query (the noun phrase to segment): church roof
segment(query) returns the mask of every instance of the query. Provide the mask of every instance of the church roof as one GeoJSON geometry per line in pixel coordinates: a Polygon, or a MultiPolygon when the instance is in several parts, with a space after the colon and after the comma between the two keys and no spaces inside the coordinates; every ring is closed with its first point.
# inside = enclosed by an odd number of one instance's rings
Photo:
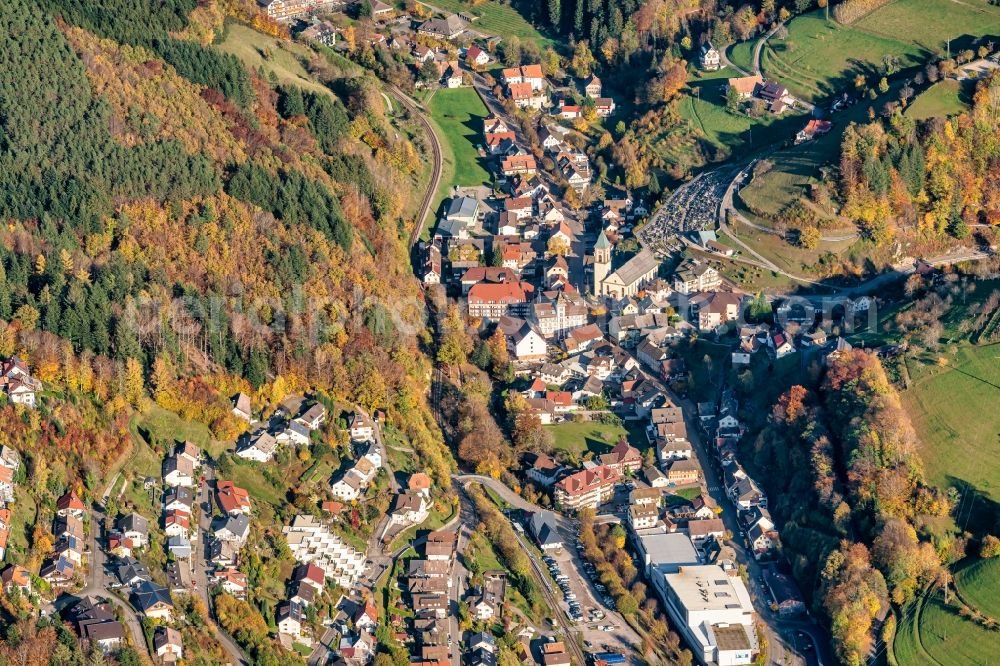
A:
{"type": "Polygon", "coordinates": [[[610,249],[610,243],[608,239],[603,230],[602,230],[594,246],[594,249],[610,249]]]}

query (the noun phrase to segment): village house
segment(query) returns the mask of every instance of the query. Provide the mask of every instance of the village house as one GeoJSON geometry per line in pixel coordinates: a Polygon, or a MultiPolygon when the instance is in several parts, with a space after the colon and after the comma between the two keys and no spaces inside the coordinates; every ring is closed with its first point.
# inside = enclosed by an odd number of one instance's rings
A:
{"type": "Polygon", "coordinates": [[[421,523],[429,516],[429,506],[426,498],[423,494],[406,492],[397,495],[391,510],[390,517],[391,522],[398,524],[407,524],[412,525],[421,523]]]}
{"type": "Polygon", "coordinates": [[[338,30],[335,26],[328,21],[318,21],[298,34],[305,41],[317,43],[329,47],[333,47],[335,43],[338,30]]]}
{"type": "Polygon", "coordinates": [[[542,70],[541,65],[537,64],[519,66],[517,67],[503,69],[501,74],[503,82],[509,86],[513,84],[526,83],[530,85],[533,90],[541,90],[544,88],[545,80],[542,70]]]}
{"type": "Polygon", "coordinates": [[[132,601],[134,605],[145,617],[164,620],[170,623],[174,606],[167,589],[146,579],[137,585],[132,594],[132,601]]]}
{"type": "Polygon", "coordinates": [[[601,464],[615,470],[619,475],[624,475],[638,471],[643,465],[642,455],[639,450],[629,444],[625,438],[621,438],[609,453],[603,454],[600,457],[601,464]]]}
{"type": "Polygon", "coordinates": [[[797,133],[795,137],[795,143],[797,144],[809,141],[821,135],[828,133],[832,128],[832,124],[830,121],[817,119],[810,119],[802,130],[797,133]]]}
{"type": "Polygon", "coordinates": [[[690,314],[692,320],[699,330],[704,332],[716,330],[722,325],[738,319],[740,315],[744,295],[730,292],[700,292],[693,295],[689,300],[690,314]]]}
{"type": "Polygon", "coordinates": [[[468,293],[467,303],[469,316],[496,321],[505,315],[517,317],[522,316],[527,313],[529,303],[528,294],[531,287],[527,283],[517,282],[505,282],[501,283],[480,283],[473,286],[468,293]]]}
{"type": "Polygon", "coordinates": [[[183,645],[180,632],[173,628],[160,626],[156,628],[153,639],[154,650],[159,660],[165,663],[173,663],[183,659],[183,645]]]}
{"type": "Polygon", "coordinates": [[[247,421],[248,423],[252,421],[252,407],[250,398],[247,394],[240,392],[233,397],[233,404],[232,413],[243,420],[247,421]]]}
{"type": "Polygon", "coordinates": [[[232,567],[227,567],[215,570],[212,574],[213,583],[222,588],[222,590],[238,598],[243,598],[247,590],[247,581],[246,574],[232,567]]]}
{"type": "Polygon", "coordinates": [[[537,164],[533,155],[512,155],[502,160],[501,165],[501,171],[504,176],[522,175],[523,174],[530,175],[537,172],[537,164]]]}
{"type": "Polygon", "coordinates": [[[12,588],[17,587],[23,595],[30,594],[32,590],[30,572],[25,568],[18,565],[9,565],[0,575],[0,582],[5,593],[10,594],[12,588]]]}
{"type": "Polygon", "coordinates": [[[603,118],[610,117],[614,112],[616,108],[615,102],[612,98],[604,97],[600,97],[595,100],[594,108],[597,116],[603,118]]]}
{"type": "Polygon", "coordinates": [[[557,518],[553,512],[549,511],[537,511],[531,514],[529,525],[531,533],[539,547],[542,551],[553,550],[560,550],[563,546],[563,541],[559,533],[557,518]]]}
{"type": "Polygon", "coordinates": [[[629,507],[627,518],[629,526],[635,531],[651,529],[656,528],[660,522],[659,513],[659,508],[657,504],[649,504],[641,505],[634,504],[629,507]]]}
{"type": "Polygon", "coordinates": [[[674,271],[672,287],[674,291],[683,294],[691,294],[697,292],[707,292],[716,291],[722,284],[722,275],[708,263],[694,258],[689,258],[682,261],[674,271]]]}
{"type": "Polygon", "coordinates": [[[326,420],[327,416],[326,408],[323,404],[316,402],[294,420],[295,422],[300,424],[312,431],[319,429],[326,420]]]}
{"type": "Polygon", "coordinates": [[[520,362],[528,362],[544,360],[547,356],[547,344],[543,336],[536,326],[523,319],[508,317],[501,317],[499,327],[506,337],[508,351],[513,358],[520,362]]]}
{"type": "Polygon", "coordinates": [[[668,482],[674,485],[682,485],[696,483],[699,481],[701,472],[700,468],[694,460],[687,458],[682,458],[672,461],[666,473],[668,482]]]}
{"type": "Polygon", "coordinates": [[[174,487],[180,486],[187,487],[193,487],[195,484],[194,471],[195,465],[188,457],[181,455],[173,455],[166,458],[163,465],[163,478],[164,482],[167,486],[174,487]]]}
{"type": "Polygon", "coordinates": [[[235,455],[245,459],[263,463],[269,461],[273,458],[274,454],[277,449],[278,443],[274,436],[262,429],[252,434],[246,442],[239,448],[235,451],[235,455]]]}
{"type": "Polygon", "coordinates": [[[447,40],[454,40],[466,30],[466,22],[458,16],[454,14],[450,14],[443,18],[436,18],[426,21],[419,26],[418,33],[428,35],[437,38],[447,40]]]}
{"type": "Polygon", "coordinates": [[[694,544],[699,544],[707,539],[711,538],[722,539],[726,531],[723,521],[720,518],[714,517],[713,518],[693,520],[688,520],[688,534],[694,544]]]}
{"type": "Polygon", "coordinates": [[[92,598],[88,597],[78,601],[63,611],[63,619],[73,625],[75,631],[82,641],[99,647],[104,654],[108,655],[123,645],[126,636],[124,627],[116,618],[109,602],[99,602],[92,598]]]}
{"type": "Polygon", "coordinates": [[[602,90],[602,82],[596,75],[592,74],[584,81],[584,91],[587,96],[593,99],[601,98],[602,90]]]}
{"type": "Polygon", "coordinates": [[[708,71],[717,71],[721,65],[721,54],[710,41],[706,41],[702,46],[699,53],[699,61],[701,69],[708,71]]]}
{"type": "Polygon", "coordinates": [[[244,514],[249,515],[251,511],[251,503],[248,491],[235,485],[232,481],[221,481],[217,483],[216,489],[217,501],[223,512],[229,515],[244,514]]]}
{"type": "Polygon", "coordinates": [[[81,520],[86,513],[86,507],[75,491],[70,490],[59,498],[56,505],[56,512],[57,516],[64,517],[71,516],[81,520]]]}
{"type": "Polygon", "coordinates": [[[593,468],[579,471],[564,478],[555,484],[555,490],[554,494],[556,502],[563,510],[575,511],[584,508],[596,508],[602,503],[607,501],[613,495],[614,487],[621,479],[620,473],[614,469],[602,465],[593,468]]]}
{"type": "Polygon", "coordinates": [[[731,89],[735,89],[737,94],[740,99],[748,99],[754,96],[759,86],[764,84],[763,76],[757,75],[734,78],[727,79],[727,88],[731,89]]]}
{"type": "Polygon", "coordinates": [[[425,539],[425,557],[431,561],[449,561],[454,558],[457,548],[458,535],[454,532],[436,531],[428,534],[425,539]]]}
{"type": "Polygon", "coordinates": [[[512,83],[507,86],[508,95],[517,108],[540,110],[545,106],[546,98],[543,93],[533,88],[530,83],[512,83]]]}
{"type": "Polygon", "coordinates": [[[482,67],[490,63],[490,55],[477,45],[473,45],[466,50],[465,57],[466,62],[477,67],[482,67]]]}

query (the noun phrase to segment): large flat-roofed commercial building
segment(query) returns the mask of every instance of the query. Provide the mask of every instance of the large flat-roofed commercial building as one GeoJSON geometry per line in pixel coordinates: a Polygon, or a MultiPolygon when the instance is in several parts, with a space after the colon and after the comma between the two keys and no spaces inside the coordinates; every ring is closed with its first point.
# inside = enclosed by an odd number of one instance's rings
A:
{"type": "Polygon", "coordinates": [[[724,666],[737,666],[751,663],[759,647],[754,626],[755,614],[750,596],[740,576],[730,575],[719,565],[682,566],[677,572],[662,574],[663,584],[655,585],[672,619],[681,631],[699,662],[724,666]]]}
{"type": "Polygon", "coordinates": [[[673,573],[685,566],[697,565],[701,563],[699,556],[689,537],[682,533],[655,533],[639,535],[636,540],[639,553],[642,560],[648,577],[655,582],[662,574],[673,573]]]}

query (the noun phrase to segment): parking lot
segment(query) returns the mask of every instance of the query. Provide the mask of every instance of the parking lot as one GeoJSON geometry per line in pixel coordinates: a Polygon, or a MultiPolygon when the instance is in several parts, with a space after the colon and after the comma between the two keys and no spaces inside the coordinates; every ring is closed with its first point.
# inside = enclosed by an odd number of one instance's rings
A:
{"type": "Polygon", "coordinates": [[[543,554],[542,560],[556,584],[556,593],[562,595],[563,601],[561,610],[575,623],[583,635],[586,649],[598,650],[627,651],[640,644],[640,639],[633,629],[627,625],[616,611],[615,603],[598,580],[594,566],[584,560],[578,548],[576,521],[566,521],[560,530],[564,545],[563,549],[543,554]]]}

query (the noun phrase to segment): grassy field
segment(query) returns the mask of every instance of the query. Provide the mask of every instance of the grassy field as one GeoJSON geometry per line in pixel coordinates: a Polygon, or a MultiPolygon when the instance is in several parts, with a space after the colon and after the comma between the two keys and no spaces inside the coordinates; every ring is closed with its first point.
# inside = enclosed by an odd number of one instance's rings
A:
{"type": "Polygon", "coordinates": [[[922,55],[920,47],[899,37],[882,36],[824,19],[822,12],[817,11],[794,18],[788,25],[788,36],[784,39],[770,39],[762,53],[762,68],[766,78],[779,80],[794,93],[810,101],[816,101],[840,91],[851,89],[854,76],[860,72],[872,77],[886,54],[898,57],[903,67],[919,64],[922,55]]]}
{"type": "Polygon", "coordinates": [[[922,120],[933,117],[951,116],[962,112],[970,108],[960,82],[953,80],[945,80],[935,84],[919,95],[906,110],[905,114],[916,120],[922,120]]]}
{"type": "MultiPolygon", "coordinates": [[[[738,193],[741,199],[754,209],[770,215],[776,215],[790,203],[800,199],[808,193],[809,186],[818,182],[817,176],[821,166],[839,161],[841,139],[844,129],[852,123],[868,123],[868,105],[878,108],[887,101],[897,99],[897,91],[902,85],[901,79],[890,82],[890,90],[875,100],[859,103],[831,117],[834,124],[832,131],[814,140],[778,151],[767,158],[773,162],[774,168],[762,175],[755,178],[738,193]]],[[[837,224],[836,220],[831,220],[831,213],[821,208],[814,206],[818,214],[829,223],[837,224]]]]}
{"type": "Polygon", "coordinates": [[[994,408],[1000,403],[1000,345],[969,346],[961,344],[953,354],[943,354],[946,365],[937,366],[907,359],[907,367],[913,383],[901,396],[919,434],[922,447],[920,452],[930,482],[945,488],[960,480],[971,485],[996,501],[1000,501],[1000,451],[997,447],[997,438],[1000,431],[1000,412],[994,408]]]}
{"type": "Polygon", "coordinates": [[[262,67],[265,72],[273,73],[280,83],[297,85],[303,88],[319,92],[329,92],[327,88],[315,81],[301,65],[300,58],[308,57],[309,49],[303,45],[292,42],[279,40],[237,23],[230,23],[226,38],[219,47],[224,52],[233,54],[242,60],[248,68],[255,70],[262,67]]]}
{"type": "Polygon", "coordinates": [[[439,89],[428,104],[431,120],[436,124],[438,136],[442,143],[443,161],[442,175],[434,210],[455,186],[473,186],[490,183],[490,175],[477,151],[477,147],[481,142],[482,120],[487,114],[487,109],[473,88],[439,89]]]}
{"type": "MultiPolygon", "coordinates": [[[[974,37],[1000,34],[1000,7],[990,5],[984,0],[963,0],[954,2],[942,0],[895,0],[876,10],[857,21],[852,27],[875,34],[898,38],[900,36],[928,50],[944,50],[946,39],[966,35],[974,37]]],[[[952,44],[953,54],[957,45],[952,44]]]]}
{"type": "Polygon", "coordinates": [[[476,30],[501,36],[505,38],[516,37],[520,40],[534,42],[541,48],[556,45],[555,41],[544,35],[511,6],[492,0],[476,3],[459,0],[433,0],[430,4],[440,9],[456,13],[466,12],[479,17],[472,27],[476,30]]]}
{"type": "Polygon", "coordinates": [[[956,575],[956,583],[964,601],[972,607],[977,609],[989,617],[1000,618],[1000,595],[996,594],[1000,587],[1000,558],[991,558],[977,561],[959,571],[956,575]]]}
{"type": "MultiPolygon", "coordinates": [[[[913,666],[937,663],[942,666],[978,666],[988,662],[983,658],[994,653],[998,644],[997,632],[986,629],[959,615],[958,599],[952,594],[949,605],[945,605],[942,592],[936,591],[925,598],[920,598],[905,607],[893,649],[898,666],[913,666]]],[[[978,560],[960,570],[955,576],[955,585],[963,602],[991,617],[1000,616],[1000,599],[995,592],[1000,586],[1000,558],[987,560],[978,560]]]]}
{"type": "Polygon", "coordinates": [[[217,441],[212,439],[208,427],[202,423],[184,420],[174,413],[157,406],[153,405],[136,420],[136,426],[150,435],[154,441],[158,440],[168,447],[175,442],[190,441],[214,456],[229,447],[230,443],[217,441]]]}
{"type": "MultiPolygon", "coordinates": [[[[821,242],[817,249],[811,250],[793,246],[779,236],[754,229],[743,224],[734,223],[729,228],[737,238],[752,247],[760,254],[765,257],[784,270],[797,274],[808,273],[815,268],[823,253],[830,252],[836,254],[843,253],[852,245],[853,241],[821,242]]],[[[724,237],[723,242],[728,242],[724,237]]]]}
{"type": "Polygon", "coordinates": [[[806,121],[803,115],[790,112],[777,116],[767,112],[759,119],[752,118],[742,112],[732,113],[726,107],[725,96],[721,88],[728,78],[740,75],[728,67],[715,72],[694,72],[687,84],[693,93],[679,105],[679,114],[702,133],[706,140],[718,150],[739,154],[752,150],[753,146],[769,145],[791,139],[806,121]]]}
{"type": "Polygon", "coordinates": [[[638,429],[631,431],[625,427],[599,423],[594,421],[586,422],[577,422],[568,421],[558,424],[544,426],[554,436],[554,445],[556,449],[564,450],[581,457],[588,451],[597,455],[608,452],[618,441],[621,436],[626,436],[632,445],[641,449],[648,447],[648,443],[643,433],[638,429]]]}
{"type": "Polygon", "coordinates": [[[730,61],[736,66],[749,73],[753,71],[753,52],[757,39],[736,43],[729,47],[727,54],[730,61]]]}

